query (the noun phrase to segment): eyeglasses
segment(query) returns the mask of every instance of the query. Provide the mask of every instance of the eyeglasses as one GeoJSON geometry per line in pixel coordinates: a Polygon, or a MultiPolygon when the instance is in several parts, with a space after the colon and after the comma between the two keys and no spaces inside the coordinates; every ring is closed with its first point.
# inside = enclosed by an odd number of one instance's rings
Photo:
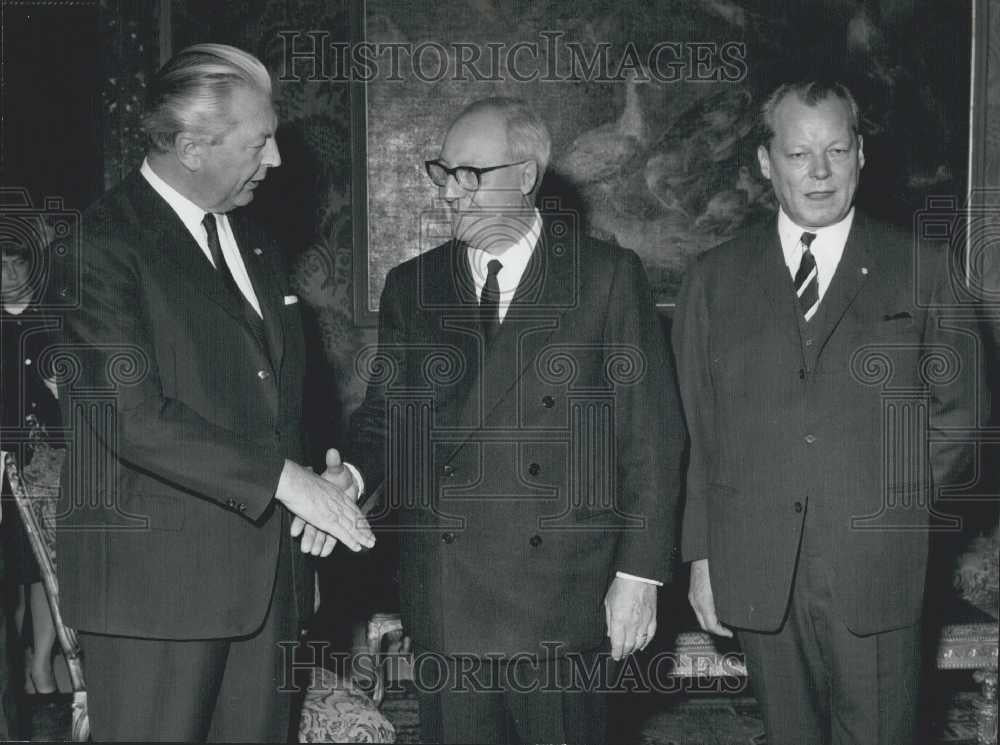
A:
{"type": "Polygon", "coordinates": [[[425,161],[425,168],[428,175],[434,184],[439,187],[445,187],[449,177],[454,177],[459,186],[467,191],[474,192],[480,188],[482,175],[500,169],[520,165],[530,162],[530,159],[517,162],[482,168],[462,165],[450,168],[439,160],[433,160],[425,161]]]}

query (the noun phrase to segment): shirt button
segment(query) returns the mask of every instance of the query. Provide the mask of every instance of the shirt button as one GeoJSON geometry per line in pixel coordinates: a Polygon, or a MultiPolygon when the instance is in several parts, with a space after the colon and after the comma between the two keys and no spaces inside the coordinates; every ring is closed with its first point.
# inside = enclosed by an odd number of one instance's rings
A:
{"type": "Polygon", "coordinates": [[[246,512],[247,508],[246,504],[241,502],[238,506],[238,510],[241,512],[246,512]]]}
{"type": "Polygon", "coordinates": [[[532,476],[536,476],[540,473],[541,469],[540,464],[532,462],[534,463],[529,464],[528,473],[532,476]]]}
{"type": "Polygon", "coordinates": [[[546,395],[541,399],[542,405],[546,408],[553,408],[555,405],[555,400],[552,396],[546,395]]]}
{"type": "Polygon", "coordinates": [[[236,500],[229,498],[226,503],[227,507],[231,509],[235,509],[236,507],[236,500]]]}
{"type": "Polygon", "coordinates": [[[270,373],[265,370],[260,370],[257,372],[257,376],[261,381],[266,380],[270,377],[270,373]]]}
{"type": "Polygon", "coordinates": [[[30,366],[32,363],[32,359],[30,358],[25,358],[24,363],[26,366],[30,366]]]}
{"type": "Polygon", "coordinates": [[[807,434],[804,438],[805,442],[808,444],[814,444],[816,440],[815,436],[811,434],[807,434]]]}
{"type": "Polygon", "coordinates": [[[794,504],[794,509],[796,513],[801,513],[803,510],[803,506],[802,502],[798,501],[797,500],[794,504]]]}
{"type": "Polygon", "coordinates": [[[532,536],[529,540],[529,544],[533,547],[538,547],[542,542],[542,537],[536,534],[532,536]]]}
{"type": "Polygon", "coordinates": [[[810,347],[813,345],[814,341],[812,338],[807,338],[804,343],[806,347],[810,347]]]}
{"type": "Polygon", "coordinates": [[[454,542],[455,538],[454,534],[450,532],[447,532],[442,535],[442,541],[446,544],[451,544],[454,542]]]}
{"type": "Polygon", "coordinates": [[[801,368],[798,371],[798,376],[800,380],[806,379],[805,378],[805,370],[801,368]]]}

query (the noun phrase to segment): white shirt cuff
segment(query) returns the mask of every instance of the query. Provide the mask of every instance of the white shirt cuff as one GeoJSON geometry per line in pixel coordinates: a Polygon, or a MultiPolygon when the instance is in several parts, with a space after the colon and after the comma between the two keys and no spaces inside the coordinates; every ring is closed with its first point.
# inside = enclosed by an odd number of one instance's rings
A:
{"type": "Polygon", "coordinates": [[[658,580],[650,579],[633,575],[620,571],[616,571],[616,577],[627,579],[634,580],[661,587],[663,586],[663,582],[658,580]]]}
{"type": "Polygon", "coordinates": [[[349,470],[358,489],[358,500],[364,493],[364,481],[360,473],[356,467],[349,463],[344,462],[344,466],[349,470]]]}

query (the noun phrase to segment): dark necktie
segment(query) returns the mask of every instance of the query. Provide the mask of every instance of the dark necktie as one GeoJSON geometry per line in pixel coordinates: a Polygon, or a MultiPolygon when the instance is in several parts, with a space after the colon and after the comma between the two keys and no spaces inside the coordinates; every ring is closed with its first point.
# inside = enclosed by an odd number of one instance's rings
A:
{"type": "Polygon", "coordinates": [[[487,345],[491,343],[500,325],[499,312],[499,286],[497,276],[503,265],[500,261],[493,259],[487,264],[488,274],[480,296],[480,319],[487,345]]]}
{"type": "Polygon", "coordinates": [[[811,244],[816,237],[815,233],[803,232],[800,241],[804,248],[799,266],[794,278],[794,283],[798,299],[798,303],[800,311],[807,322],[813,317],[819,304],[818,281],[818,274],[815,259],[810,249],[811,244]]]}
{"type": "Polygon", "coordinates": [[[268,350],[263,322],[260,316],[240,289],[222,252],[216,218],[213,213],[206,213],[202,223],[206,231],[207,241],[216,269],[222,276],[224,283],[242,308],[245,319],[250,327],[252,334],[265,352],[268,350]]]}

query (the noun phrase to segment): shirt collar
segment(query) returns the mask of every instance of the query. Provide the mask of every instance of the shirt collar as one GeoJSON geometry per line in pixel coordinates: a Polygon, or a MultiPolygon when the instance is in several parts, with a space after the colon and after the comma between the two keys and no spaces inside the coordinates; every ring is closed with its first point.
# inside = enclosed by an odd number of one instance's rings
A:
{"type": "Polygon", "coordinates": [[[838,246],[842,249],[845,244],[853,222],[855,211],[852,205],[847,215],[838,222],[821,228],[804,228],[794,223],[784,210],[780,207],[778,218],[778,230],[786,263],[790,263],[793,256],[798,261],[798,247],[802,233],[807,231],[817,234],[811,246],[811,250],[815,253],[831,246],[838,246]]]}
{"type": "Polygon", "coordinates": [[[200,243],[205,233],[202,222],[207,212],[196,204],[180,193],[165,181],[151,168],[147,158],[143,161],[140,172],[149,184],[169,205],[182,221],[189,231],[200,243]]]}
{"type": "MultiPolygon", "coordinates": [[[[483,278],[487,275],[487,266],[490,260],[499,259],[504,267],[497,276],[498,283],[502,291],[516,288],[532,256],[541,234],[542,222],[539,212],[533,209],[534,218],[527,232],[501,254],[497,255],[480,249],[469,247],[469,258],[474,277],[483,278]]],[[[484,280],[480,279],[477,286],[484,280]]]]}

